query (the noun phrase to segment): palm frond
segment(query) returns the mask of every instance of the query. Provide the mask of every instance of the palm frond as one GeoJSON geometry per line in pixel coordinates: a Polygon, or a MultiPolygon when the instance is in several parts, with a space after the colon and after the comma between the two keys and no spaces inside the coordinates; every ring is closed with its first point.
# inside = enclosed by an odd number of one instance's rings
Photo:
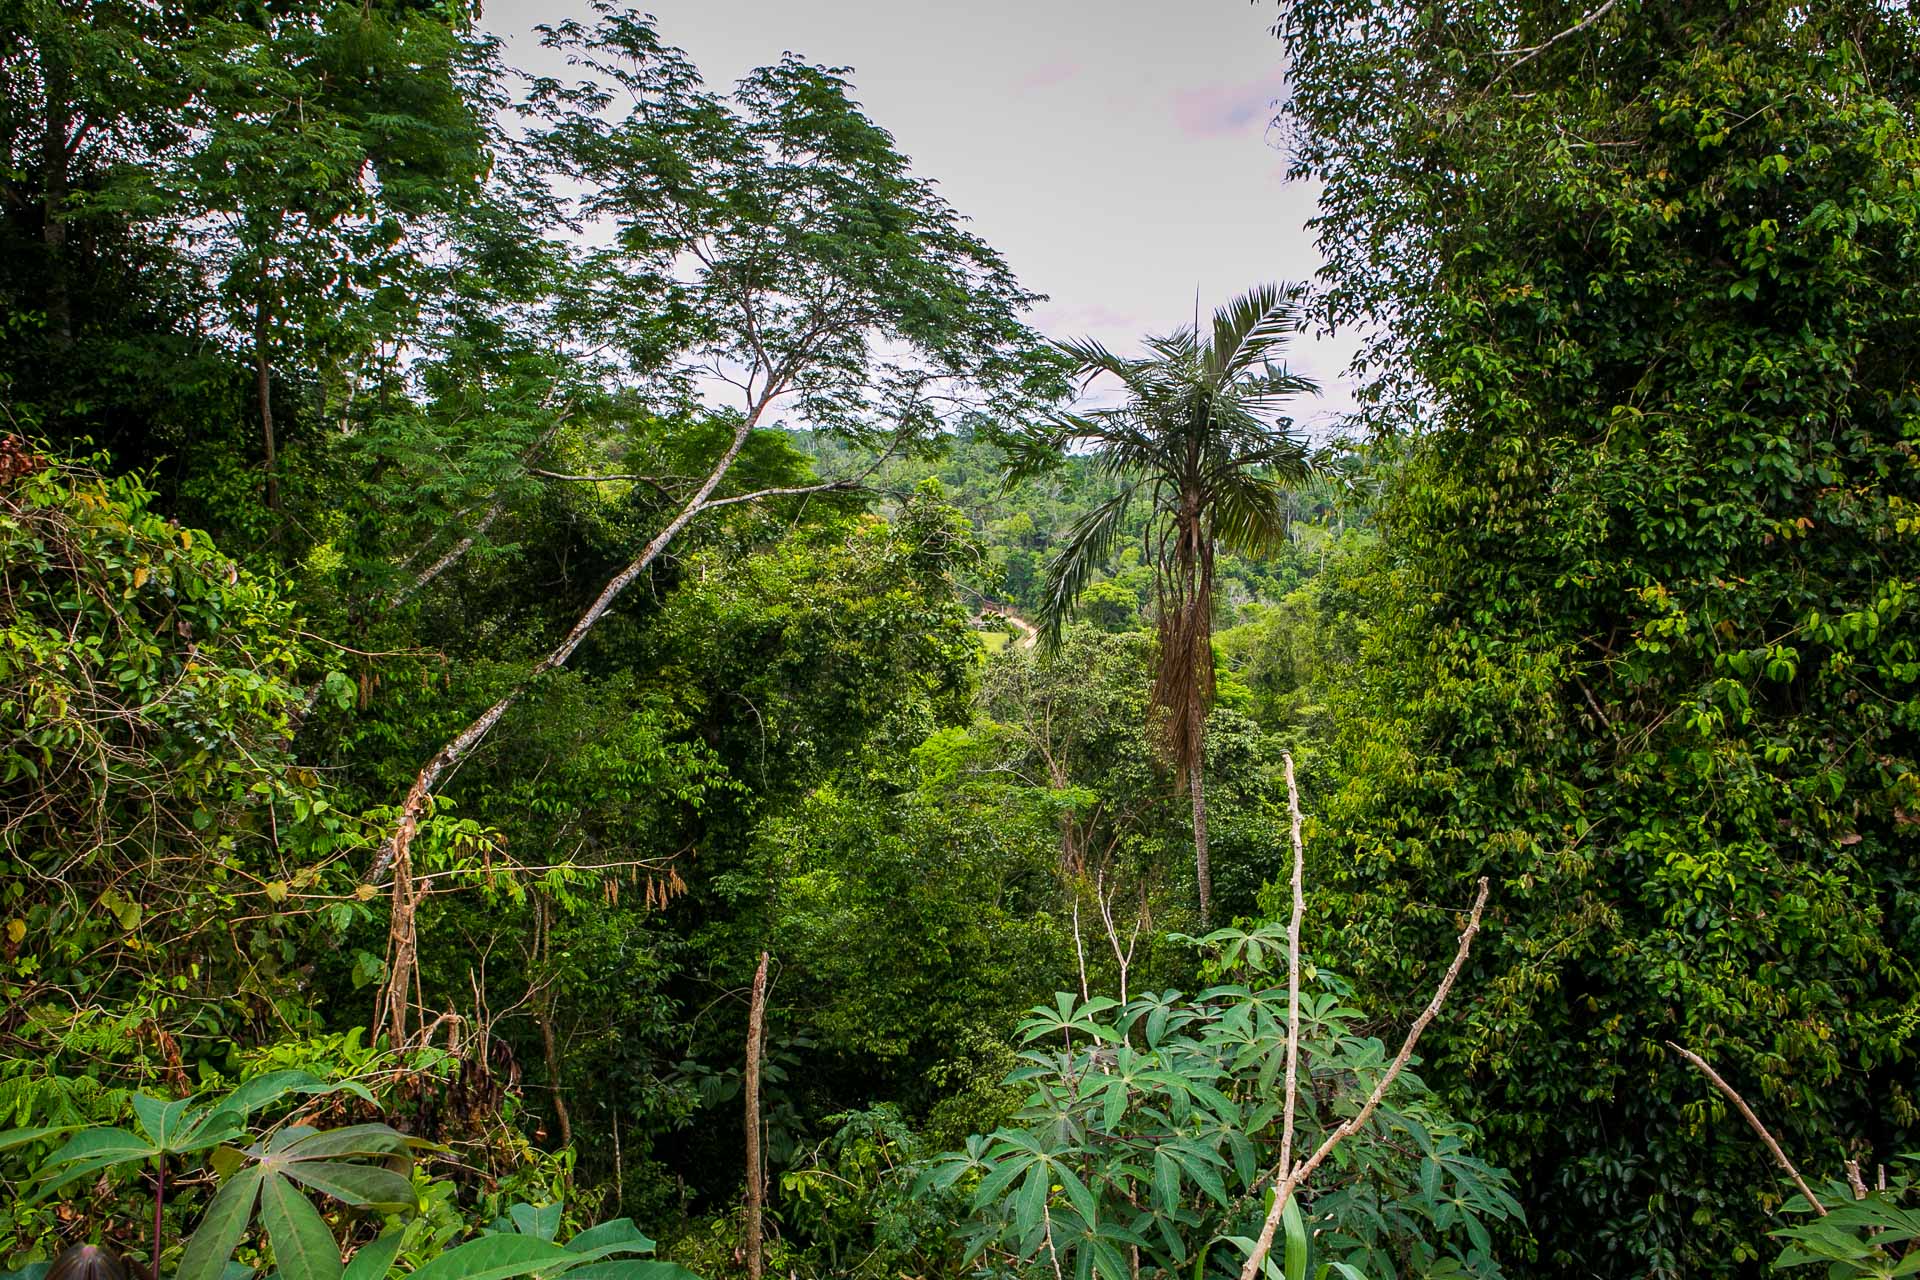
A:
{"type": "Polygon", "coordinates": [[[1116,355],[1103,344],[1092,338],[1055,340],[1054,346],[1075,360],[1071,375],[1074,379],[1087,379],[1102,373],[1107,373],[1124,379],[1135,361],[1116,355]]]}
{"type": "Polygon", "coordinates": [[[1207,363],[1208,378],[1216,384],[1231,382],[1265,360],[1297,331],[1300,323],[1300,285],[1286,286],[1270,283],[1257,286],[1215,312],[1207,363]]]}
{"type": "Polygon", "coordinates": [[[1237,555],[1256,555],[1270,553],[1285,541],[1289,525],[1285,486],[1274,479],[1244,470],[1235,470],[1228,474],[1214,492],[1213,513],[1213,533],[1221,544],[1237,555]]]}
{"type": "Polygon", "coordinates": [[[1066,545],[1048,564],[1040,618],[1042,637],[1050,650],[1058,646],[1067,619],[1093,572],[1110,560],[1123,520],[1137,486],[1128,485],[1076,521],[1070,529],[1066,545]]]}
{"type": "Polygon", "coordinates": [[[1010,435],[1001,446],[1007,458],[1001,486],[1003,492],[1025,480],[1049,473],[1063,463],[1066,442],[1057,431],[1049,428],[1029,428],[1010,435]]]}

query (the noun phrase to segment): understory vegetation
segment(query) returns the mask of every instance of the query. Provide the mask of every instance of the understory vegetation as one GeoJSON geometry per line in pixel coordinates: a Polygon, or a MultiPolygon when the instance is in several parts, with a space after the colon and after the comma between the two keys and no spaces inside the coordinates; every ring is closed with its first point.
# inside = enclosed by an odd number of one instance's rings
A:
{"type": "Polygon", "coordinates": [[[1893,4],[1288,1],[1274,10],[1287,163],[1320,190],[1317,279],[1262,283],[1121,349],[1032,327],[1034,296],[858,101],[850,71],[792,55],[715,86],[652,17],[597,0],[539,30],[567,77],[514,72],[475,2],[0,0],[0,1278],[568,1280],[1737,1277],[1816,1267],[1837,1278],[1920,1275],[1920,21],[1893,4]],[[1310,326],[1363,334],[1358,411],[1331,433],[1302,431],[1320,388],[1286,368],[1287,343],[1310,326]]]}

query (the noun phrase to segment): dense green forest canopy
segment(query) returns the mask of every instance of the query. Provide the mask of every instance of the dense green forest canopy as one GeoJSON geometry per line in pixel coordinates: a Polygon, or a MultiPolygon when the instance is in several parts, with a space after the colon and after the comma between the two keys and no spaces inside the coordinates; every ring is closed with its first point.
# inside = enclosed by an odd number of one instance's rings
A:
{"type": "Polygon", "coordinates": [[[1876,3],[1283,3],[1270,52],[1289,77],[1276,128],[1295,177],[1320,183],[1320,277],[1250,286],[1120,349],[1034,328],[1035,296],[859,101],[849,70],[788,55],[717,86],[650,16],[596,1],[538,32],[561,77],[514,72],[476,4],[395,0],[0,0],[0,1277],[761,1277],[1744,1277],[1783,1267],[1892,1278],[1920,1266],[1920,626],[1920,16],[1876,3]],[[1316,389],[1286,366],[1287,342],[1310,325],[1363,333],[1358,415],[1312,439],[1299,427],[1316,389]]]}

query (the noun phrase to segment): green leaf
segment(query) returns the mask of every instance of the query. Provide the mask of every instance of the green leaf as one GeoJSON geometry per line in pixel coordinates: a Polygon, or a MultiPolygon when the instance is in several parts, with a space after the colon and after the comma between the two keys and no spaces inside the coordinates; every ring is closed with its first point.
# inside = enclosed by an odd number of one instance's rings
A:
{"type": "Polygon", "coordinates": [[[553,1241],[561,1219],[563,1206],[559,1201],[545,1206],[537,1207],[522,1202],[513,1204],[509,1211],[510,1216],[520,1234],[547,1241],[553,1241]]]}
{"type": "Polygon", "coordinates": [[[1015,1201],[1015,1217],[1016,1227],[1023,1235],[1033,1232],[1041,1226],[1047,1197],[1049,1192],[1048,1172],[1044,1164],[1036,1164],[1029,1169],[1015,1201]]]}
{"type": "Polygon", "coordinates": [[[409,1178],[384,1167],[328,1161],[296,1161],[272,1161],[273,1169],[311,1189],[328,1195],[356,1208],[407,1209],[416,1204],[416,1195],[409,1178]]]}
{"type": "Polygon", "coordinates": [[[371,1242],[357,1250],[342,1272],[342,1280],[384,1280],[397,1256],[405,1236],[405,1229],[389,1229],[371,1242]]]}
{"type": "Polygon", "coordinates": [[[185,1249],[175,1280],[220,1280],[227,1263],[246,1231],[264,1174],[261,1168],[255,1166],[243,1170],[222,1186],[213,1198],[185,1249]]]}
{"type": "Polygon", "coordinates": [[[1287,1280],[1305,1280],[1308,1262],[1309,1240],[1296,1195],[1289,1195],[1281,1213],[1285,1234],[1284,1272],[1287,1280]]]}
{"type": "Polygon", "coordinates": [[[1153,1184],[1155,1205],[1163,1213],[1169,1213],[1180,1203],[1180,1182],[1179,1167],[1165,1149],[1156,1149],[1154,1153],[1153,1184]]]}
{"type": "Polygon", "coordinates": [[[173,1144],[192,1126],[185,1120],[192,1105],[192,1099],[163,1100],[144,1093],[135,1093],[130,1100],[138,1124],[156,1148],[162,1151],[178,1150],[173,1144]]]}
{"type": "Polygon", "coordinates": [[[674,1263],[664,1261],[641,1259],[623,1259],[591,1263],[578,1268],[568,1268],[562,1274],[569,1280],[702,1280],[696,1274],[674,1263]]]}
{"type": "Polygon", "coordinates": [[[569,1256],[566,1250],[553,1243],[522,1235],[494,1234],[465,1243],[432,1260],[413,1273],[409,1280],[506,1280],[527,1275],[565,1261],[569,1256]]]}
{"type": "Polygon", "coordinates": [[[216,1105],[216,1109],[234,1111],[245,1117],[289,1094],[308,1096],[348,1091],[368,1103],[373,1101],[370,1091],[356,1081],[327,1082],[309,1072],[298,1070],[285,1070],[258,1077],[239,1086],[216,1105]]]}
{"type": "Polygon", "coordinates": [[[260,1218],[273,1249],[276,1266],[282,1280],[341,1280],[343,1270],[336,1242],[315,1207],[286,1179],[269,1173],[264,1176],[260,1192],[260,1218]]]}
{"type": "Polygon", "coordinates": [[[68,1132],[81,1126],[75,1125],[65,1125],[33,1128],[21,1128],[0,1132],[0,1151],[6,1150],[42,1139],[68,1132]]]}
{"type": "Polygon", "coordinates": [[[570,1253],[588,1256],[603,1256],[608,1253],[624,1251],[640,1253],[651,1252],[655,1246],[655,1241],[641,1233],[630,1218],[618,1218],[584,1230],[573,1236],[566,1246],[570,1253]]]}

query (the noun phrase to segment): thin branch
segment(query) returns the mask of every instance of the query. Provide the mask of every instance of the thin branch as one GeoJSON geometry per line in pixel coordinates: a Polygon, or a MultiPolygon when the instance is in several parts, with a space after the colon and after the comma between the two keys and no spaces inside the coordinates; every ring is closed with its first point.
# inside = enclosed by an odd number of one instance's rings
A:
{"type": "Polygon", "coordinates": [[[1826,1216],[1828,1211],[1815,1196],[1775,1138],[1739,1094],[1715,1069],[1696,1053],[1672,1041],[1667,1041],[1668,1046],[1684,1058],[1708,1078],[1735,1107],[1762,1141],[1779,1165],[1788,1175],[1813,1209],[1821,1216],[1826,1216]]]}
{"type": "Polygon", "coordinates": [[[1286,1207],[1296,1190],[1315,1172],[1341,1142],[1366,1125],[1409,1060],[1420,1037],[1447,999],[1467,958],[1473,941],[1479,930],[1489,891],[1489,880],[1482,875],[1466,927],[1460,936],[1456,955],[1426,1007],[1412,1025],[1401,1048],[1358,1112],[1328,1135],[1311,1156],[1290,1171],[1276,1170],[1283,1176],[1254,1247],[1241,1271],[1240,1280],[1256,1280],[1267,1256],[1286,1207]]]}
{"type": "Polygon", "coordinates": [[[1497,83],[1557,43],[1576,34],[1592,25],[1615,7],[1617,0],[1607,0],[1605,3],[1572,26],[1563,30],[1536,46],[1498,51],[1505,55],[1525,54],[1501,73],[1493,83],[1497,83]]]}
{"type": "Polygon", "coordinates": [[[701,510],[708,510],[770,498],[808,495],[826,492],[858,490],[862,487],[861,479],[842,479],[806,486],[768,488],[703,503],[701,510]]]}
{"type": "Polygon", "coordinates": [[[556,481],[597,483],[614,482],[634,482],[647,484],[665,497],[672,498],[671,492],[659,478],[653,476],[625,473],[605,475],[568,474],[537,468],[527,468],[528,474],[556,481]]]}

